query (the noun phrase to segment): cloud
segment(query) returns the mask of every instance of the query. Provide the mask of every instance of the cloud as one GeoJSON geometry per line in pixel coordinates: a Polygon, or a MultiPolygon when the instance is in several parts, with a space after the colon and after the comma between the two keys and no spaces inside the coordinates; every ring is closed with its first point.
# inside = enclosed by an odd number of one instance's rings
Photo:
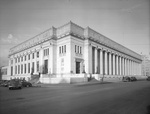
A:
{"type": "Polygon", "coordinates": [[[2,44],[18,44],[20,41],[19,42],[18,38],[14,37],[12,34],[8,34],[8,37],[7,38],[3,38],[0,40],[2,44]]]}
{"type": "Polygon", "coordinates": [[[13,39],[13,35],[11,34],[9,34],[8,37],[9,40],[12,40],[13,39]]]}

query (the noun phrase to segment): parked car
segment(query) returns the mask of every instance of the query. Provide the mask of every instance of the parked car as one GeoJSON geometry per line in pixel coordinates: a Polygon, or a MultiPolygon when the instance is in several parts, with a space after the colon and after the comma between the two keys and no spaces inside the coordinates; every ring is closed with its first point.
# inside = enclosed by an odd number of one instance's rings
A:
{"type": "Polygon", "coordinates": [[[22,87],[32,87],[32,84],[31,83],[26,81],[22,81],[21,84],[22,82],[22,87]]]}
{"type": "Polygon", "coordinates": [[[126,76],[124,77],[123,77],[122,81],[125,82],[130,82],[131,81],[130,77],[126,76]]]}
{"type": "Polygon", "coordinates": [[[9,90],[14,89],[21,89],[22,88],[22,84],[20,80],[14,79],[12,81],[11,79],[8,87],[9,87],[9,90]]]}
{"type": "Polygon", "coordinates": [[[137,81],[136,77],[132,77],[134,76],[130,77],[130,81],[137,81]]]}
{"type": "Polygon", "coordinates": [[[1,84],[1,86],[6,87],[8,87],[10,80],[4,80],[1,84]]]}
{"type": "Polygon", "coordinates": [[[150,76],[148,76],[147,81],[150,81],[150,76]]]}

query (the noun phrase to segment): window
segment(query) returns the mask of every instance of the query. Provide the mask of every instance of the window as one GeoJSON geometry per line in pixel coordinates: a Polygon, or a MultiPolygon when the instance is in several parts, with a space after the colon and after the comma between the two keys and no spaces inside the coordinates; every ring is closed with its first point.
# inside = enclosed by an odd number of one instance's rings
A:
{"type": "Polygon", "coordinates": [[[28,56],[28,60],[30,60],[30,53],[28,56]]]}
{"type": "Polygon", "coordinates": [[[34,71],[34,62],[32,62],[32,68],[34,71]]]}
{"type": "Polygon", "coordinates": [[[18,74],[20,74],[20,65],[18,65],[18,74]]]}
{"type": "Polygon", "coordinates": [[[26,54],[25,56],[25,62],[26,60],[26,54]]]}
{"type": "Polygon", "coordinates": [[[66,54],[66,45],[64,45],[64,51],[66,54]]]}
{"type": "Polygon", "coordinates": [[[17,66],[15,66],[15,74],[17,74],[17,66]]]}
{"type": "Polygon", "coordinates": [[[76,48],[77,46],[75,44],[75,54],[76,52],[76,48]]]}
{"type": "Polygon", "coordinates": [[[17,63],[17,58],[15,58],[15,63],[17,63]]]}
{"type": "Polygon", "coordinates": [[[49,54],[49,49],[50,48],[44,50],[44,56],[48,56],[49,54]]]}
{"type": "Polygon", "coordinates": [[[26,73],[26,64],[24,64],[24,73],[26,73]]]}
{"type": "Polygon", "coordinates": [[[21,57],[21,61],[23,61],[23,57],[21,57]]]}
{"type": "Polygon", "coordinates": [[[34,53],[32,53],[32,59],[34,59],[34,53]]]}
{"type": "Polygon", "coordinates": [[[30,63],[28,63],[28,73],[30,73],[30,63]]]}
{"type": "Polygon", "coordinates": [[[66,45],[62,46],[60,46],[59,49],[59,54],[63,54],[66,53],[66,45]]]}
{"type": "Polygon", "coordinates": [[[37,52],[37,58],[39,58],[39,52],[37,52]]]}
{"type": "Polygon", "coordinates": [[[21,74],[23,74],[23,65],[21,65],[21,74]]]}
{"type": "Polygon", "coordinates": [[[80,55],[82,52],[82,48],[80,46],[80,55]]]}
{"type": "Polygon", "coordinates": [[[37,73],[39,70],[39,61],[37,61],[37,73]]]}
{"type": "Polygon", "coordinates": [[[63,52],[63,45],[62,47],[62,54],[63,52]]]}
{"type": "Polygon", "coordinates": [[[82,47],[80,46],[75,45],[75,53],[80,54],[82,54],[82,47]]]}

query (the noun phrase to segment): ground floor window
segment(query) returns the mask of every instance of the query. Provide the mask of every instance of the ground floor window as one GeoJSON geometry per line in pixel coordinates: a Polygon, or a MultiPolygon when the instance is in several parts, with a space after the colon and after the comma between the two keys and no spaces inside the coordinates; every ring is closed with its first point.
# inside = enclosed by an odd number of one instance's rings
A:
{"type": "Polygon", "coordinates": [[[20,74],[20,65],[18,65],[18,74],[20,74]]]}
{"type": "Polygon", "coordinates": [[[28,63],[28,73],[30,73],[30,63],[28,63]]]}
{"type": "Polygon", "coordinates": [[[24,64],[24,73],[26,73],[26,64],[24,64]]]}
{"type": "Polygon", "coordinates": [[[15,74],[17,74],[17,66],[15,66],[15,74]]]}
{"type": "Polygon", "coordinates": [[[21,74],[23,74],[23,65],[21,65],[21,74]]]}
{"type": "Polygon", "coordinates": [[[37,72],[39,72],[39,61],[37,61],[37,72]]]}

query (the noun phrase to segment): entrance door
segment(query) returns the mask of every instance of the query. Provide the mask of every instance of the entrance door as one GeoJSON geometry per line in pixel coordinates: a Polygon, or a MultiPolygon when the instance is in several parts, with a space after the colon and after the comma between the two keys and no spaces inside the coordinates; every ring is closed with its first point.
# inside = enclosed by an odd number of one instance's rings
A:
{"type": "Polygon", "coordinates": [[[80,72],[80,62],[76,62],[76,74],[79,74],[80,72]]]}
{"type": "Polygon", "coordinates": [[[45,60],[44,62],[44,66],[45,74],[49,73],[48,72],[48,60],[45,60]]]}

